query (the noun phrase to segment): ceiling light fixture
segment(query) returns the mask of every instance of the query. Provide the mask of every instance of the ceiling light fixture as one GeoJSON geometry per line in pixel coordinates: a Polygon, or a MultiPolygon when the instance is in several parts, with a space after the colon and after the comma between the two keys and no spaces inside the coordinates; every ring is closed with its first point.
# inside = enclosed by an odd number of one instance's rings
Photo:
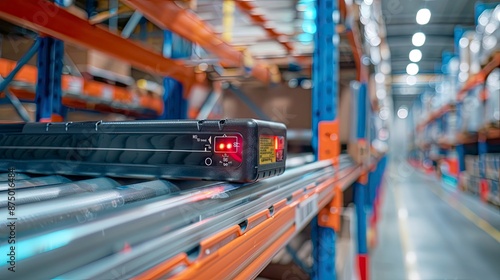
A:
{"type": "Polygon", "coordinates": [[[418,24],[423,25],[427,24],[430,20],[431,16],[431,13],[429,9],[423,8],[418,11],[416,15],[416,20],[418,24]]]}
{"type": "Polygon", "coordinates": [[[376,97],[381,100],[385,98],[387,95],[387,93],[385,89],[378,89],[376,92],[376,97]]]}
{"type": "Polygon", "coordinates": [[[381,73],[377,73],[376,75],[375,73],[375,81],[380,84],[384,83],[385,81],[385,75],[381,73]]]}
{"type": "Polygon", "coordinates": [[[413,63],[409,63],[406,68],[406,71],[408,75],[414,75],[418,74],[419,70],[419,68],[417,64],[413,63]]]}
{"type": "Polygon", "coordinates": [[[408,113],[409,113],[407,108],[404,106],[403,106],[399,108],[397,112],[397,116],[401,119],[406,119],[408,117],[408,113]]]}
{"type": "Polygon", "coordinates": [[[417,47],[424,45],[426,38],[425,34],[421,32],[416,32],[412,37],[412,44],[417,47]]]}
{"type": "Polygon", "coordinates": [[[406,80],[407,85],[412,86],[416,84],[417,80],[418,79],[414,76],[408,76],[407,75],[406,80]]]}
{"type": "Polygon", "coordinates": [[[415,62],[415,63],[420,61],[422,57],[422,55],[421,51],[417,49],[414,49],[410,51],[409,56],[410,61],[415,62]]]}

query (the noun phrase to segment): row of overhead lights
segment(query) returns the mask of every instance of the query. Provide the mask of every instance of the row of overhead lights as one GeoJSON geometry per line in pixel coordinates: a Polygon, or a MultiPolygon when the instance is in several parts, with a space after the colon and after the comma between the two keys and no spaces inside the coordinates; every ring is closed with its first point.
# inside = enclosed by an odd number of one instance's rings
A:
{"type": "MultiPolygon", "coordinates": [[[[426,35],[422,32],[416,32],[412,37],[412,43],[416,48],[410,51],[409,58],[411,62],[407,65],[406,70],[407,74],[413,76],[419,73],[419,67],[417,63],[422,59],[422,52],[417,48],[424,45],[426,40],[426,35]]],[[[429,22],[431,17],[431,13],[429,9],[423,8],[418,11],[416,15],[416,22],[420,25],[424,25],[429,22]]]]}

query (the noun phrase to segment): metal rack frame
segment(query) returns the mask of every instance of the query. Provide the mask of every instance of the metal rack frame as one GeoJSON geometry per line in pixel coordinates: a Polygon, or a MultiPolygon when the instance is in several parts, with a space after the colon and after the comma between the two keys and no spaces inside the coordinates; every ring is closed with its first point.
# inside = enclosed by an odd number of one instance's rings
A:
{"type": "MultiPolygon", "coordinates": [[[[291,197],[292,204],[287,202],[288,197],[283,197],[272,205],[246,217],[247,223],[244,230],[237,223],[215,234],[204,237],[200,244],[201,251],[205,257],[191,262],[185,252],[176,255],[137,276],[153,279],[163,277],[179,266],[186,268],[177,278],[209,276],[243,278],[256,277],[274,256],[312,217],[314,252],[314,264],[311,271],[313,279],[335,279],[335,245],[336,233],[340,228],[340,216],[342,205],[342,192],[354,182],[357,219],[358,271],[362,280],[368,279],[367,216],[372,208],[372,222],[377,219],[372,206],[377,203],[377,195],[385,169],[385,158],[381,156],[364,165],[358,165],[347,170],[341,170],[339,126],[337,115],[338,93],[338,47],[335,43],[340,17],[332,21],[332,15],[339,14],[345,19],[348,13],[342,0],[316,0],[317,10],[316,24],[318,28],[315,36],[313,104],[313,145],[317,159],[330,166],[330,172],[320,182],[312,182],[300,187],[291,197]],[[307,206],[310,210],[302,221],[296,219],[307,206]]],[[[65,115],[61,85],[61,74],[63,41],[102,51],[118,59],[126,61],[139,68],[165,77],[163,82],[166,93],[164,97],[165,109],[160,118],[186,118],[188,113],[184,94],[189,88],[194,78],[194,69],[183,64],[182,60],[190,49],[189,44],[174,44],[173,41],[182,40],[179,35],[213,52],[228,66],[245,67],[242,54],[220,40],[199,19],[172,3],[164,1],[159,6],[156,2],[129,0],[123,1],[136,9],[138,13],[129,26],[137,25],[143,15],[165,30],[165,41],[162,55],[155,53],[114,33],[75,16],[48,1],[26,0],[13,5],[7,1],[0,1],[0,17],[52,37],[41,37],[35,41],[33,51],[39,49],[38,78],[35,100],[38,106],[37,120],[49,122],[63,119],[65,115]],[[164,14],[175,14],[179,21],[193,27],[189,29],[172,22],[164,14]],[[39,22],[40,12],[49,19],[45,22],[39,22]],[[194,33],[186,33],[186,31],[200,30],[194,33]]],[[[364,114],[370,100],[367,91],[367,71],[361,62],[362,53],[357,28],[348,31],[356,53],[359,79],[362,83],[358,107],[364,114]]],[[[257,63],[249,72],[263,82],[269,82],[271,76],[269,66],[257,63]]],[[[358,142],[367,142],[365,115],[358,118],[358,142]]],[[[15,68],[19,70],[24,64],[22,59],[15,68]]],[[[2,84],[3,89],[7,89],[8,77],[2,84]]],[[[263,19],[252,17],[257,22],[262,23],[263,19]]],[[[9,76],[11,81],[17,72],[13,72],[9,76]]],[[[92,15],[90,4],[86,11],[92,15]]],[[[239,5],[246,5],[242,1],[238,1],[239,5]]],[[[252,9],[244,6],[246,11],[252,9]]]]}
{"type": "MultiPolygon", "coordinates": [[[[458,183],[462,182],[462,175],[465,171],[465,155],[479,155],[480,176],[479,187],[480,198],[484,201],[488,201],[489,186],[485,174],[485,155],[494,150],[498,150],[498,141],[500,138],[500,129],[497,127],[483,127],[473,135],[468,135],[459,131],[455,141],[444,141],[439,143],[439,153],[441,158],[448,159],[448,151],[455,149],[457,156],[458,173],[455,178],[450,178],[458,183]]],[[[432,113],[426,118],[416,125],[416,133],[423,133],[433,125],[438,126],[440,131],[445,131],[446,127],[445,119],[453,112],[460,118],[464,99],[475,90],[479,90],[484,86],[489,75],[496,69],[500,67],[500,52],[493,52],[488,62],[482,67],[478,73],[469,77],[456,93],[456,100],[443,105],[432,113]]],[[[477,24],[479,16],[487,9],[494,9],[499,3],[478,3],[475,8],[475,19],[477,24]]],[[[455,30],[455,47],[458,49],[459,40],[466,29],[458,27],[455,30]]],[[[443,65],[446,65],[455,54],[445,52],[443,55],[443,65]]],[[[482,101],[484,102],[488,99],[484,94],[484,89],[482,89],[481,96],[482,101]]],[[[431,143],[427,143],[422,146],[427,146],[431,143]]],[[[425,147],[418,147],[424,150],[425,147]]]]}

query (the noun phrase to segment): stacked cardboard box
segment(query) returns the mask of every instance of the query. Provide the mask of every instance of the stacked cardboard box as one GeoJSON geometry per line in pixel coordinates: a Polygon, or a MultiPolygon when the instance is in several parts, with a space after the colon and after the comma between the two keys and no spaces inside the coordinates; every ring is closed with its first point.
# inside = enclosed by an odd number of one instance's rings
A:
{"type": "Polygon", "coordinates": [[[485,157],[485,164],[486,178],[494,180],[500,180],[500,154],[487,154],[485,157]]]}
{"type": "Polygon", "coordinates": [[[479,158],[478,156],[470,155],[466,155],[465,158],[465,170],[468,175],[479,177],[480,175],[479,162],[479,158]]]}

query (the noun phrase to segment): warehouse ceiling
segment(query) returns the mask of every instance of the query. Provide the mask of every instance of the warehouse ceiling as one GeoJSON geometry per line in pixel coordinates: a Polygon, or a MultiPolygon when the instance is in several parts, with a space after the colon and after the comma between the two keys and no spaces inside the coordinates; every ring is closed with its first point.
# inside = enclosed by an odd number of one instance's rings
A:
{"type": "MultiPolygon", "coordinates": [[[[406,73],[406,68],[409,62],[409,52],[418,47],[412,46],[412,37],[415,32],[423,32],[426,36],[425,44],[419,48],[422,53],[422,59],[418,64],[420,69],[419,73],[433,73],[440,69],[441,64],[442,51],[454,51],[454,29],[457,25],[465,27],[470,27],[474,26],[474,6],[476,1],[464,0],[383,0],[382,5],[387,31],[387,40],[390,47],[393,74],[401,74],[406,73]],[[416,21],[416,13],[422,8],[428,8],[431,12],[431,17],[429,23],[425,25],[419,25],[416,21]]],[[[499,2],[497,0],[487,0],[483,3],[499,2]]]]}
{"type": "MultiPolygon", "coordinates": [[[[232,45],[248,47],[251,53],[256,57],[269,56],[286,56],[286,50],[278,41],[267,36],[264,28],[256,25],[252,22],[248,15],[243,12],[236,7],[234,13],[232,30],[229,41],[232,45]]],[[[270,24],[272,24],[275,30],[288,37],[287,39],[293,42],[293,46],[297,53],[312,53],[312,44],[302,44],[294,40],[294,36],[298,31],[300,27],[300,20],[297,13],[295,0],[274,0],[268,1],[256,0],[255,5],[266,18],[271,19],[270,24]]],[[[196,13],[201,19],[212,26],[217,33],[221,34],[225,31],[223,23],[223,0],[197,0],[196,13]]]]}
{"type": "MultiPolygon", "coordinates": [[[[314,45],[312,41],[312,34],[305,34],[304,29],[304,18],[305,8],[298,4],[299,0],[255,0],[255,5],[260,13],[269,20],[269,24],[279,33],[284,35],[284,40],[291,42],[293,47],[292,56],[311,56],[314,50],[314,45]]],[[[249,16],[236,7],[234,14],[234,19],[229,42],[232,45],[247,48],[254,57],[259,58],[283,58],[289,56],[284,46],[277,40],[267,35],[264,28],[253,23],[249,16]]],[[[225,31],[223,19],[223,0],[197,0],[197,4],[194,10],[199,17],[215,29],[217,33],[222,35],[225,31]]],[[[341,68],[355,68],[354,61],[351,49],[346,39],[341,41],[340,46],[340,60],[341,68]]]]}

